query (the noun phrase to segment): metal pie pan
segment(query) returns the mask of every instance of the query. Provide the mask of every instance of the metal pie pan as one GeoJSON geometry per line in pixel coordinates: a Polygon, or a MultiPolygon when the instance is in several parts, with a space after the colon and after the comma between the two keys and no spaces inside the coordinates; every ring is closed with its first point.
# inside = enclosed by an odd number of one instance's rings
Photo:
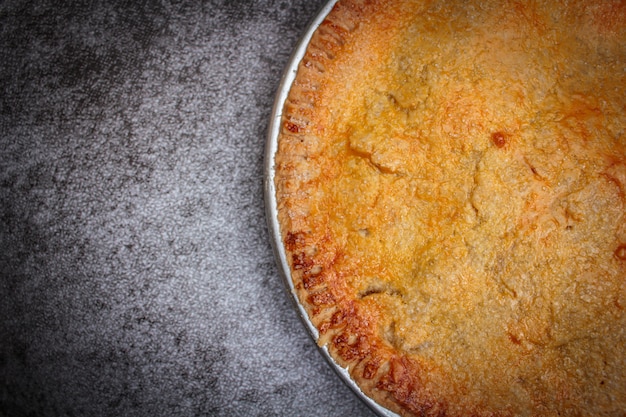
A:
{"type": "Polygon", "coordinates": [[[275,170],[275,156],[278,146],[278,138],[280,131],[283,108],[291,87],[296,75],[298,67],[305,53],[312,36],[334,6],[337,0],[330,0],[318,13],[311,22],[294,50],[282,76],[276,95],[269,125],[265,151],[264,185],[265,210],[272,246],[280,274],[299,317],[321,353],[338,375],[349,388],[378,415],[382,417],[399,417],[399,415],[383,407],[362,392],[356,383],[351,377],[348,370],[337,363],[331,356],[326,347],[317,345],[319,334],[317,329],[310,320],[303,306],[299,301],[291,277],[290,270],[282,240],[277,213],[276,189],[274,184],[275,170]]]}

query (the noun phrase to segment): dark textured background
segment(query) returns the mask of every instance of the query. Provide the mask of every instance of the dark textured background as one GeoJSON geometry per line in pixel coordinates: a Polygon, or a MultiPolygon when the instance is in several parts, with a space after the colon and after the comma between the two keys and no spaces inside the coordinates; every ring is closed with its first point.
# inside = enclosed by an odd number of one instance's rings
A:
{"type": "Polygon", "coordinates": [[[0,3],[0,416],[372,416],[326,364],[296,316],[277,273],[265,223],[262,194],[263,150],[273,97],[292,48],[323,0],[237,2],[227,1],[82,1],[73,2],[6,0],[0,3]]]}

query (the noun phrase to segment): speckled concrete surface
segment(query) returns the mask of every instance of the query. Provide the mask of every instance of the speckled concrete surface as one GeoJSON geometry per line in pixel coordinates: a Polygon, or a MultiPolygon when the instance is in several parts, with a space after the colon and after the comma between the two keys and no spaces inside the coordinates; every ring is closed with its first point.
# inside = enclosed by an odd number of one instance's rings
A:
{"type": "Polygon", "coordinates": [[[373,415],[336,376],[317,351],[294,312],[277,273],[265,223],[262,193],[263,150],[273,97],[292,48],[323,1],[100,2],[6,1],[0,4],[0,416],[367,416],[373,415]]]}

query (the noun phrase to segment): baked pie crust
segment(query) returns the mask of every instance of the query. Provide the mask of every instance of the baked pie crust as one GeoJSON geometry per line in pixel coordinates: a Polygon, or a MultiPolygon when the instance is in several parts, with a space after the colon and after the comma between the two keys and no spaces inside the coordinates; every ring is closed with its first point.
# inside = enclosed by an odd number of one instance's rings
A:
{"type": "Polygon", "coordinates": [[[626,416],[626,134],[626,3],[622,1],[503,1],[339,0],[311,39],[285,104],[275,161],[275,182],[279,224],[297,296],[320,333],[319,340],[369,397],[398,414],[412,416],[626,416]]]}

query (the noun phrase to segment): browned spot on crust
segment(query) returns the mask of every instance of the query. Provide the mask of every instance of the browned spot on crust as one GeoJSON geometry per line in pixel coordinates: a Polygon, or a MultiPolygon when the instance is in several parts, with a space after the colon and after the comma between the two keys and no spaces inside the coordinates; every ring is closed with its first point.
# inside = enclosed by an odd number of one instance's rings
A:
{"type": "Polygon", "coordinates": [[[420,416],[437,417],[441,417],[445,416],[447,407],[443,404],[435,401],[425,392],[419,381],[415,378],[416,372],[414,372],[415,365],[405,356],[395,357],[390,360],[390,369],[388,373],[380,379],[377,384],[377,388],[388,392],[401,404],[416,415],[420,416]]]}
{"type": "Polygon", "coordinates": [[[503,148],[507,143],[507,137],[505,133],[498,131],[493,133],[492,132],[491,139],[495,146],[499,148],[503,148]]]}
{"type": "Polygon", "coordinates": [[[622,261],[626,261],[626,244],[622,244],[618,246],[618,247],[614,252],[614,256],[618,259],[622,261]]]}
{"type": "Polygon", "coordinates": [[[364,378],[370,380],[374,378],[377,373],[379,368],[380,368],[380,360],[376,358],[367,362],[364,367],[363,372],[362,374],[364,378]]]}
{"type": "Polygon", "coordinates": [[[304,240],[304,233],[300,232],[295,233],[289,232],[286,234],[285,241],[285,245],[287,250],[289,251],[293,251],[297,248],[301,246],[304,240]]]}
{"type": "Polygon", "coordinates": [[[312,260],[303,253],[301,252],[293,254],[292,258],[293,268],[297,270],[307,270],[311,268],[314,264],[314,261],[312,260]]]}
{"type": "Polygon", "coordinates": [[[302,279],[304,288],[308,290],[309,290],[316,286],[320,285],[324,281],[322,276],[318,274],[315,274],[305,273],[302,279]]]}
{"type": "Polygon", "coordinates": [[[315,306],[325,306],[333,304],[335,300],[331,293],[327,291],[326,291],[310,295],[307,300],[310,303],[315,306]]]}
{"type": "Polygon", "coordinates": [[[339,334],[333,338],[333,344],[342,358],[347,361],[352,361],[359,360],[368,355],[370,351],[367,337],[361,335],[351,342],[349,333],[345,332],[339,334]]]}
{"type": "Polygon", "coordinates": [[[319,331],[321,334],[325,334],[326,333],[330,330],[331,326],[330,322],[324,322],[318,326],[319,331]]]}
{"type": "Polygon", "coordinates": [[[284,126],[289,132],[294,133],[298,133],[301,131],[301,127],[296,124],[289,121],[285,121],[284,124],[284,126]]]}
{"type": "Polygon", "coordinates": [[[598,28],[600,32],[609,33],[613,33],[623,29],[626,22],[626,1],[622,0],[618,2],[612,2],[608,1],[600,4],[599,6],[592,15],[594,24],[598,28]]]}
{"type": "Polygon", "coordinates": [[[515,336],[515,335],[509,332],[507,332],[507,336],[511,342],[515,344],[516,345],[521,345],[521,340],[515,336]]]}
{"type": "Polygon", "coordinates": [[[331,325],[334,327],[340,326],[339,325],[344,322],[346,314],[346,310],[342,309],[333,314],[331,318],[331,325]]]}

